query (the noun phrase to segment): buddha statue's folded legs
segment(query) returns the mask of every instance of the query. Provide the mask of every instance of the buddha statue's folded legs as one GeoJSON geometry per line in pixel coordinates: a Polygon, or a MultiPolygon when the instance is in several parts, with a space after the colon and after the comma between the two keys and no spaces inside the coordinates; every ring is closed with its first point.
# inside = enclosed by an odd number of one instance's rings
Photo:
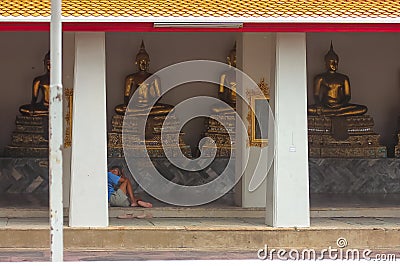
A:
{"type": "Polygon", "coordinates": [[[25,116],[47,116],[49,113],[48,104],[43,103],[39,102],[40,103],[35,103],[31,104],[23,105],[19,108],[20,113],[25,116]]]}
{"type": "Polygon", "coordinates": [[[365,114],[368,110],[366,106],[354,104],[350,104],[344,106],[332,108],[328,108],[320,105],[310,105],[308,108],[308,114],[311,115],[320,116],[318,115],[327,116],[348,116],[361,115],[365,114]]]}
{"type": "Polygon", "coordinates": [[[154,106],[150,108],[152,109],[149,112],[150,107],[126,108],[128,107],[124,104],[117,105],[115,108],[116,113],[120,115],[125,115],[127,111],[130,114],[136,114],[149,113],[149,115],[166,115],[173,109],[172,105],[158,103],[154,106]]]}

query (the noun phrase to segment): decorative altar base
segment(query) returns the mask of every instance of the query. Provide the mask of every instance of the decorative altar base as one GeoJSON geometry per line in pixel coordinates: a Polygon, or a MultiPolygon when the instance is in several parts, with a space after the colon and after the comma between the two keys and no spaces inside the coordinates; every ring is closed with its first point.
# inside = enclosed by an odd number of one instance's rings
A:
{"type": "Polygon", "coordinates": [[[309,158],[310,193],[348,193],[369,194],[382,193],[387,194],[396,193],[400,193],[400,160],[395,158],[361,159],[319,158],[309,158]]]}
{"type": "MultiPolygon", "coordinates": [[[[310,185],[310,193],[353,193],[364,194],[383,193],[387,194],[396,193],[400,193],[400,160],[395,158],[363,159],[315,158],[310,158],[309,163],[310,185]]],[[[44,158],[0,158],[0,193],[48,193],[48,160],[44,158]]],[[[158,158],[153,161],[158,169],[171,180],[178,183],[188,185],[199,185],[210,181],[221,173],[229,160],[225,158],[216,158],[213,164],[203,171],[189,173],[178,169],[174,167],[164,158],[158,158]]],[[[108,165],[119,165],[123,166],[124,170],[128,173],[124,158],[108,158],[108,165]]]]}

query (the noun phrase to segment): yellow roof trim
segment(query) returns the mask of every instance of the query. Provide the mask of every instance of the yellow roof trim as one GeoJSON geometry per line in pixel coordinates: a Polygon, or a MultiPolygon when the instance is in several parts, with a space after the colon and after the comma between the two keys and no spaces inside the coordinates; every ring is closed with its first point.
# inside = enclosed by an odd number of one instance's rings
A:
{"type": "MultiPolygon", "coordinates": [[[[255,19],[260,20],[264,19],[271,20],[275,18],[292,19],[314,19],[318,18],[343,19],[372,18],[383,19],[400,18],[400,1],[394,0],[372,1],[374,0],[315,0],[309,1],[293,0],[280,1],[276,0],[155,0],[62,0],[62,17],[71,19],[75,17],[84,18],[141,18],[145,17],[157,19],[166,18],[206,18],[255,19]]],[[[50,16],[50,0],[2,0],[0,4],[0,17],[8,18],[25,17],[36,18],[50,16]]]]}

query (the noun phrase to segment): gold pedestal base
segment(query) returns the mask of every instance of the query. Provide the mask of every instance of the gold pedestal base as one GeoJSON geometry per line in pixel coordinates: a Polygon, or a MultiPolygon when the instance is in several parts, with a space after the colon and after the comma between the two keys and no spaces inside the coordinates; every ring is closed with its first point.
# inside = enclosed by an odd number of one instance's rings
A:
{"type": "Polygon", "coordinates": [[[48,147],[49,143],[48,138],[48,117],[46,116],[37,117],[27,116],[16,116],[16,131],[13,132],[11,144],[5,147],[4,154],[7,157],[48,157],[48,147]]]}
{"type": "Polygon", "coordinates": [[[395,156],[396,158],[400,158],[400,133],[398,133],[398,138],[399,142],[398,143],[395,147],[395,156]]]}
{"type": "MultiPolygon", "coordinates": [[[[165,155],[176,157],[182,152],[187,157],[191,158],[191,147],[185,144],[183,139],[184,133],[176,132],[175,125],[179,123],[174,116],[169,124],[163,125],[166,116],[149,117],[152,121],[152,131],[149,137],[144,140],[141,132],[139,132],[139,119],[135,115],[127,113],[125,137],[125,150],[129,152],[127,155],[135,157],[144,157],[146,153],[152,158],[162,158],[167,156],[165,155]],[[179,148],[174,144],[176,135],[179,135],[179,148]],[[163,144],[161,138],[161,130],[165,134],[163,144]],[[146,149],[143,148],[145,144],[146,149]]],[[[112,131],[108,133],[108,157],[125,157],[123,146],[122,132],[124,116],[120,115],[114,115],[112,119],[112,131]]]]}
{"type": "Polygon", "coordinates": [[[216,114],[206,120],[205,124],[206,130],[202,137],[208,137],[215,141],[214,142],[216,147],[216,149],[211,141],[207,141],[203,146],[203,152],[202,156],[211,157],[215,151],[215,156],[220,158],[225,157],[235,156],[235,151],[234,147],[235,139],[235,127],[236,125],[235,114],[216,114]],[[222,122],[225,126],[225,127],[221,124],[218,120],[222,122]],[[229,133],[231,133],[232,139],[230,138],[229,133]]]}
{"type": "Polygon", "coordinates": [[[379,140],[380,136],[373,131],[374,122],[372,117],[368,115],[364,115],[360,116],[350,116],[343,119],[343,128],[347,129],[347,139],[339,139],[335,138],[335,130],[331,117],[309,116],[308,119],[308,131],[309,153],[309,157],[316,158],[383,158],[387,157],[387,150],[385,146],[380,145],[379,140]]]}

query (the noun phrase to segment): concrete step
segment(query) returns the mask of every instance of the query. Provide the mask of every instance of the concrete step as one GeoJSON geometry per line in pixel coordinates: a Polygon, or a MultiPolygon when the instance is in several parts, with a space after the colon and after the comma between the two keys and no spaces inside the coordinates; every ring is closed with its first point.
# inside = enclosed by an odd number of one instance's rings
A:
{"type": "MultiPolygon", "coordinates": [[[[264,208],[252,208],[230,207],[158,207],[150,209],[134,208],[122,208],[114,207],[109,209],[109,217],[113,218],[126,213],[141,214],[143,211],[151,213],[153,217],[166,218],[197,218],[201,217],[218,218],[240,217],[245,218],[260,218],[265,217],[266,212],[264,208]]],[[[333,217],[400,217],[400,207],[376,207],[372,208],[360,207],[356,208],[352,207],[337,207],[333,208],[328,207],[324,208],[320,207],[311,208],[310,214],[312,218],[333,217]]],[[[0,218],[12,218],[49,217],[49,212],[48,208],[42,207],[37,208],[0,208],[0,218]]],[[[64,216],[68,218],[68,208],[64,208],[64,216]]]]}
{"type": "MultiPolygon", "coordinates": [[[[318,251],[331,247],[338,248],[337,241],[340,237],[348,244],[342,249],[400,250],[400,218],[313,218],[310,228],[275,228],[264,226],[264,218],[163,218],[141,219],[122,219],[110,218],[110,226],[106,228],[64,228],[64,249],[83,250],[211,250],[232,251],[236,250],[257,251],[267,245],[269,249],[314,249],[318,251]]],[[[22,218],[6,219],[2,218],[0,229],[0,248],[48,248],[50,244],[49,238],[50,234],[48,220],[44,218],[22,218]]]]}

